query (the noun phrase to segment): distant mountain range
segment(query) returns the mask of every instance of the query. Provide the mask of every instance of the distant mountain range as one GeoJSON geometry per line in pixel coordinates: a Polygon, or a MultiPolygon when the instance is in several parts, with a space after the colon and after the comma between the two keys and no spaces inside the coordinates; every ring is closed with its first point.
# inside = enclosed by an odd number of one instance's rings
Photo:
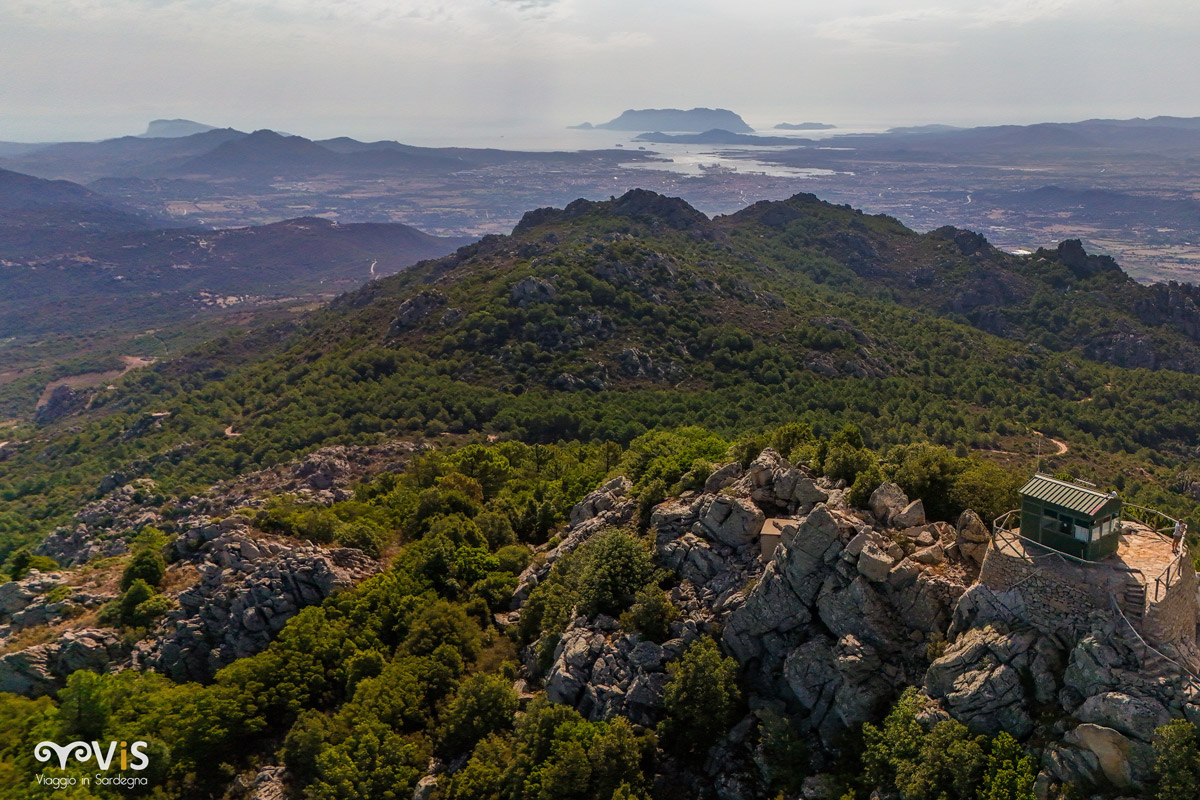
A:
{"type": "Polygon", "coordinates": [[[77,184],[61,180],[50,181],[19,173],[0,169],[0,259],[17,259],[44,255],[82,247],[100,235],[138,231],[156,227],[168,227],[171,223],[123,205],[115,200],[96,193],[77,184]]]}
{"type": "Polygon", "coordinates": [[[145,326],[233,302],[251,302],[300,297],[327,297],[355,287],[374,277],[389,275],[418,261],[451,253],[470,239],[434,237],[409,226],[393,223],[340,224],[321,218],[292,219],[268,225],[227,230],[181,229],[66,181],[50,181],[0,169],[0,253],[4,291],[0,299],[0,336],[109,330],[127,323],[145,326]],[[70,316],[58,313],[63,307],[76,309],[70,316]]]}
{"type": "MultiPolygon", "coordinates": [[[[931,125],[897,128],[878,134],[848,134],[822,140],[820,144],[831,144],[876,152],[904,152],[916,156],[922,154],[1004,153],[1047,154],[1054,152],[1109,149],[1131,152],[1175,154],[1200,149],[1200,119],[1160,116],[1149,119],[1137,118],[1125,120],[1094,119],[1070,123],[1047,123],[959,128],[943,125],[931,125]]],[[[815,144],[816,140],[796,139],[796,144],[815,144]]]]}
{"type": "Polygon", "coordinates": [[[268,130],[247,133],[229,128],[213,128],[185,135],[129,136],[95,142],[50,143],[37,145],[0,142],[0,167],[44,178],[63,178],[84,184],[103,179],[145,179],[211,177],[260,180],[264,177],[303,178],[324,173],[354,174],[359,173],[447,173],[473,167],[529,161],[556,161],[568,164],[593,158],[588,152],[533,153],[485,148],[437,148],[410,146],[394,141],[361,142],[347,137],[318,141],[268,130]]]}
{"type": "Polygon", "coordinates": [[[737,113],[724,109],[694,108],[689,110],[671,109],[656,109],[626,110],[618,117],[608,122],[594,125],[587,123],[572,127],[584,129],[601,129],[627,131],[647,131],[702,132],[714,129],[719,129],[740,133],[749,133],[754,131],[737,113]]]}

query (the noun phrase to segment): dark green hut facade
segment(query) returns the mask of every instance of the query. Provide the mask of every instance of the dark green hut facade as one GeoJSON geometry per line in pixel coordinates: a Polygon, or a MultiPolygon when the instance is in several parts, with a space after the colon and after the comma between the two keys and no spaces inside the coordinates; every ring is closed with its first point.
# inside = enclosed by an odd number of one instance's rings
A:
{"type": "Polygon", "coordinates": [[[1082,559],[1098,560],[1118,550],[1122,500],[1114,493],[1108,494],[1087,486],[1060,480],[1038,473],[1019,490],[1021,497],[1021,536],[1050,548],[1082,559]]]}

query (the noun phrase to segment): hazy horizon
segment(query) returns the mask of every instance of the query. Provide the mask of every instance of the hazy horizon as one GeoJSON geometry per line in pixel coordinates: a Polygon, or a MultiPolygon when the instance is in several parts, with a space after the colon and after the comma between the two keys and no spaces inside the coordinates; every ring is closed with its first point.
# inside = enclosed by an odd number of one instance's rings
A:
{"type": "Polygon", "coordinates": [[[0,66],[11,79],[0,85],[0,141],[93,140],[140,133],[150,119],[179,117],[247,130],[270,128],[314,138],[347,135],[362,139],[430,140],[460,132],[550,129],[612,118],[627,108],[705,106],[731,108],[756,127],[813,120],[855,128],[934,123],[976,125],[1167,115],[1200,117],[1200,81],[1190,57],[1200,29],[1200,12],[1179,0],[1084,2],[1077,0],[1005,0],[982,8],[950,2],[852,0],[833,9],[823,3],[750,0],[736,4],[666,0],[651,7],[625,0],[585,4],[576,0],[472,0],[448,6],[414,0],[215,0],[62,0],[49,5],[17,0],[0,9],[0,66]]]}

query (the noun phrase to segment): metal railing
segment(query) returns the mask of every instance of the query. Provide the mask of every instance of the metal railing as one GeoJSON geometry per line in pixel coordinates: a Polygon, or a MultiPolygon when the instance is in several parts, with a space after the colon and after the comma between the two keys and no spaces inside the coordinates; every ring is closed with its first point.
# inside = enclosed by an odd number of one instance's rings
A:
{"type": "MultiPolygon", "coordinates": [[[[1122,522],[1128,520],[1139,524],[1166,541],[1173,541],[1174,530],[1178,520],[1155,509],[1125,503],[1122,508],[1122,522]]],[[[1183,552],[1177,554],[1154,579],[1153,584],[1147,584],[1148,589],[1153,588],[1153,596],[1147,599],[1153,603],[1160,602],[1174,581],[1178,580],[1183,575],[1183,552]]],[[[1123,532],[1126,526],[1122,526],[1123,532]]]]}
{"type": "Polygon", "coordinates": [[[1013,509],[997,517],[993,522],[993,535],[1002,530],[1010,530],[1009,524],[1013,515],[1019,515],[1021,509],[1013,509]]]}
{"type": "Polygon", "coordinates": [[[1138,523],[1163,536],[1170,537],[1178,520],[1154,509],[1130,504],[1122,504],[1122,523],[1127,519],[1138,523]]]}
{"type": "Polygon", "coordinates": [[[998,517],[993,524],[993,538],[1000,537],[1010,537],[1035,546],[1047,552],[1043,555],[1036,556],[1026,552],[1029,558],[1059,558],[1063,560],[1090,567],[1101,567],[1117,572],[1140,576],[1140,582],[1146,585],[1145,573],[1140,569],[1135,567],[1121,566],[1104,562],[1092,561],[1055,550],[1021,535],[1018,528],[1011,528],[1007,527],[1012,515],[1019,514],[1020,509],[1014,509],[998,517]]]}
{"type": "Polygon", "coordinates": [[[1176,556],[1154,580],[1154,593],[1151,602],[1157,603],[1164,599],[1166,593],[1174,582],[1183,576],[1183,558],[1182,553],[1176,556]]]}
{"type": "MultiPolygon", "coordinates": [[[[1091,561],[1050,549],[1021,535],[1018,527],[1012,527],[1013,517],[1017,515],[1019,523],[1020,509],[1013,509],[996,518],[993,523],[993,539],[1002,534],[1037,545],[1055,556],[1080,564],[1100,566],[1116,571],[1139,576],[1139,580],[1148,590],[1145,604],[1157,603],[1163,599],[1172,584],[1182,576],[1184,569],[1184,552],[1179,552],[1152,581],[1148,580],[1143,570],[1132,567],[1123,567],[1102,562],[1091,561]]],[[[1164,540],[1171,540],[1177,520],[1155,509],[1129,504],[1123,504],[1122,523],[1128,517],[1129,521],[1136,522],[1164,540]]],[[[1127,529],[1122,525],[1119,532],[1125,533],[1127,529]]]]}

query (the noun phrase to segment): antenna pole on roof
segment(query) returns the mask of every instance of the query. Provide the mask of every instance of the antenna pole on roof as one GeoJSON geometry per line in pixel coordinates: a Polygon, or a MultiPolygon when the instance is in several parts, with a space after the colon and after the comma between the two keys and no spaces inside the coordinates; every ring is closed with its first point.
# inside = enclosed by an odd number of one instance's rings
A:
{"type": "Polygon", "coordinates": [[[1035,474],[1041,472],[1041,458],[1042,436],[1038,431],[1033,431],[1038,438],[1037,441],[1037,460],[1035,474]]]}

